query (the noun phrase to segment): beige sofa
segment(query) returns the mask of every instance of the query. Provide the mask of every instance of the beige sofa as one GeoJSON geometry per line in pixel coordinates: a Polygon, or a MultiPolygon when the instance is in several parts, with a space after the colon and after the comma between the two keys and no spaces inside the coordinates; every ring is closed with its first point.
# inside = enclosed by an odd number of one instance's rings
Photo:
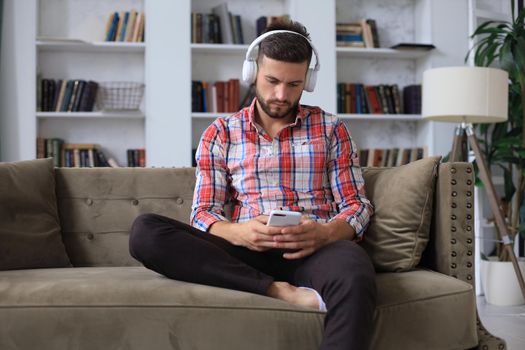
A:
{"type": "MultiPolygon", "coordinates": [[[[17,349],[218,349],[317,349],[323,333],[323,313],[305,309],[263,296],[170,280],[142,267],[128,254],[128,232],[133,219],[141,213],[155,212],[188,222],[193,193],[195,169],[190,168],[106,169],[74,169],[58,168],[54,174],[62,240],[73,267],[51,267],[0,271],[0,350],[17,349]]],[[[474,290],[473,201],[472,167],[466,163],[445,163],[433,168],[432,191],[425,198],[430,215],[428,244],[423,244],[421,259],[414,268],[405,269],[394,266],[392,256],[384,255],[382,242],[374,249],[373,233],[366,249],[370,252],[379,271],[386,270],[392,265],[395,272],[378,272],[377,276],[378,298],[372,349],[504,349],[504,341],[489,334],[477,319],[474,290]]],[[[388,190],[412,182],[396,169],[364,169],[368,194],[376,206],[378,221],[384,214],[383,205],[391,196],[388,190]],[[393,187],[392,180],[400,183],[393,187]]],[[[25,254],[20,251],[5,254],[25,254]]],[[[394,199],[395,206],[402,199],[394,199]]],[[[386,239],[379,234],[375,239],[386,239]]],[[[2,233],[0,221],[0,244],[2,233]]]]}

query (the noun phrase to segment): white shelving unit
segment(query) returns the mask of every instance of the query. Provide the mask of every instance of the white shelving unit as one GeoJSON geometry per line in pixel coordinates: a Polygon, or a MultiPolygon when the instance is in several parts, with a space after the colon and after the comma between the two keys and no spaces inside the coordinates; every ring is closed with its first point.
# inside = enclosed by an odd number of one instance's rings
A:
{"type": "MultiPolygon", "coordinates": [[[[202,132],[218,114],[191,113],[191,80],[215,81],[241,77],[242,64],[248,44],[255,38],[255,20],[260,16],[287,14],[307,27],[320,56],[321,66],[315,92],[303,94],[302,103],[319,106],[335,114],[337,103],[336,83],[341,82],[361,82],[367,84],[397,84],[401,87],[421,81],[422,72],[427,68],[450,65],[462,65],[468,46],[468,0],[393,0],[389,1],[333,0],[182,0],[178,1],[164,0],[29,0],[22,2],[9,0],[4,13],[13,13],[4,23],[2,62],[8,72],[1,83],[4,91],[0,108],[2,112],[0,159],[6,161],[34,158],[36,136],[62,136],[73,142],[98,142],[122,163],[123,149],[146,147],[147,166],[191,166],[191,149],[196,147],[202,132]],[[114,80],[143,81],[147,87],[142,113],[130,115],[93,114],[85,115],[58,115],[35,113],[37,67],[47,78],[86,78],[99,81],[114,80]],[[213,7],[226,1],[230,12],[241,15],[245,45],[191,44],[190,12],[210,13],[213,7]],[[112,44],[101,42],[110,12],[133,9],[146,11],[146,44],[112,44]],[[372,17],[378,24],[381,49],[359,49],[337,48],[335,41],[335,22],[352,21],[372,17]],[[388,48],[400,42],[433,43],[437,48],[430,52],[394,50],[388,48]],[[16,116],[15,121],[4,116],[16,116]],[[64,42],[61,38],[74,39],[64,42]]],[[[350,126],[353,136],[360,148],[427,146],[428,155],[447,154],[452,144],[453,125],[422,121],[420,116],[398,115],[340,115],[350,126]]],[[[241,96],[247,87],[241,86],[241,96]]]]}

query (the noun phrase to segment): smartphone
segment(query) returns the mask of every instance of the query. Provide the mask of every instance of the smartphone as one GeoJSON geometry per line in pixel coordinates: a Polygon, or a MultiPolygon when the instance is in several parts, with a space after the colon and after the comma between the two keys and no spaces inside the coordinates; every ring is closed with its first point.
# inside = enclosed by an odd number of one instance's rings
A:
{"type": "Polygon", "coordinates": [[[272,210],[268,221],[266,226],[288,226],[299,225],[301,217],[301,212],[286,211],[282,210],[272,210]]]}

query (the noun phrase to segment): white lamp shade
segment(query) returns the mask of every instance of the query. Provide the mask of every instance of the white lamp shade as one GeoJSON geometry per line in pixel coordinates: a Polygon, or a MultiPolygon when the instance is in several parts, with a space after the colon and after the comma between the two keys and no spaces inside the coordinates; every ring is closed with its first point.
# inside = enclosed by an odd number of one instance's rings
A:
{"type": "Polygon", "coordinates": [[[422,116],[431,120],[449,122],[486,123],[502,122],[507,120],[508,108],[508,73],[500,69],[481,67],[444,67],[427,70],[423,73],[422,94],[422,116]]]}

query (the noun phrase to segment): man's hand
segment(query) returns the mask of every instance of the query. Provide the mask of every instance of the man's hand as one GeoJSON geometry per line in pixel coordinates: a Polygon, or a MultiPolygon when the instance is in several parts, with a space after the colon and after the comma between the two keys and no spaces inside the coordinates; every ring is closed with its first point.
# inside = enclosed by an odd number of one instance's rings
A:
{"type": "Polygon", "coordinates": [[[243,246],[251,250],[262,252],[274,247],[274,236],[281,234],[283,227],[278,227],[266,226],[269,217],[265,215],[261,215],[251,220],[246,221],[242,223],[233,223],[221,221],[213,224],[210,229],[210,233],[217,235],[227,240],[231,243],[238,246],[243,246]]]}
{"type": "Polygon", "coordinates": [[[303,217],[299,225],[293,226],[289,226],[282,228],[282,234],[273,236],[274,243],[273,248],[297,250],[294,252],[286,253],[282,256],[287,259],[299,259],[310,255],[324,246],[335,241],[345,239],[352,239],[355,235],[354,229],[350,225],[343,221],[339,220],[334,220],[325,224],[317,222],[306,217],[303,217]]]}

